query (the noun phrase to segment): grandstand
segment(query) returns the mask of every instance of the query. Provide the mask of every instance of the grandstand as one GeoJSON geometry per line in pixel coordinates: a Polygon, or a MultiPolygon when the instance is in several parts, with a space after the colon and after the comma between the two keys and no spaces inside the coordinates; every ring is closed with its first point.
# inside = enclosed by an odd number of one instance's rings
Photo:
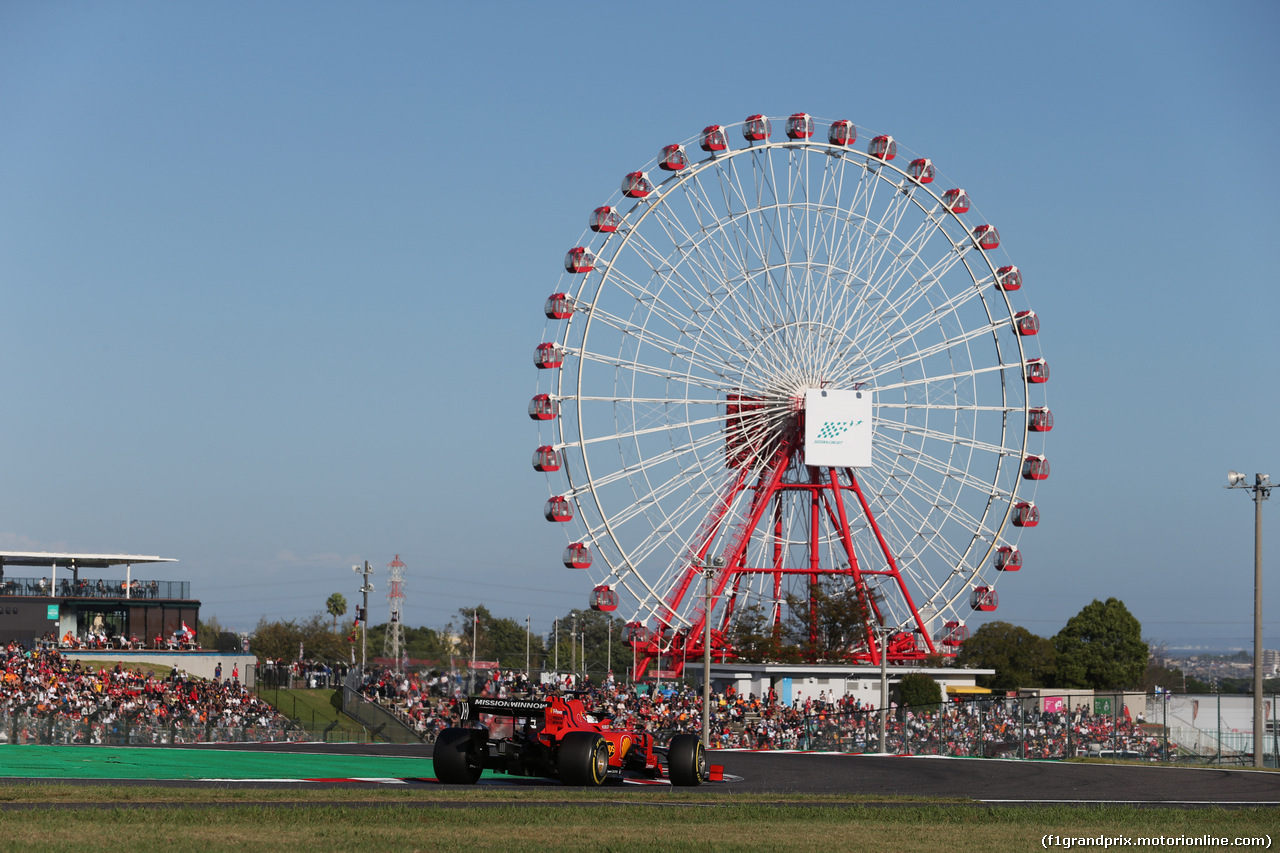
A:
{"type": "Polygon", "coordinates": [[[178,651],[184,644],[194,648],[194,635],[176,639],[186,625],[194,632],[198,623],[200,602],[191,597],[189,582],[134,575],[133,567],[176,562],[173,558],[138,555],[0,551],[0,644],[19,642],[30,648],[43,639],[67,640],[76,648],[126,650],[178,651]]]}

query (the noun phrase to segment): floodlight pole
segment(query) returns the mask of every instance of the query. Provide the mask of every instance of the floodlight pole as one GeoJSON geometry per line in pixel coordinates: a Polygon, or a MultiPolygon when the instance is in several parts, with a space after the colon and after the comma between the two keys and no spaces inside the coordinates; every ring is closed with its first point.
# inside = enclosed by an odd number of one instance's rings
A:
{"type": "Polygon", "coordinates": [[[1262,586],[1261,555],[1262,501],[1270,497],[1271,485],[1268,474],[1255,474],[1254,484],[1250,486],[1244,483],[1245,476],[1231,470],[1228,475],[1229,483],[1227,489],[1247,489],[1252,491],[1255,504],[1254,569],[1254,619],[1253,654],[1253,767],[1264,767],[1265,721],[1263,714],[1263,678],[1262,657],[1263,649],[1262,626],[1262,586]]]}
{"type": "Polygon", "coordinates": [[[362,652],[361,657],[361,672],[364,673],[366,667],[367,653],[368,601],[368,595],[374,588],[369,578],[373,571],[367,559],[363,564],[363,568],[357,565],[352,567],[353,571],[363,575],[363,584],[357,591],[363,593],[363,603],[361,625],[362,652]]]}
{"type": "Polygon", "coordinates": [[[704,670],[703,699],[703,730],[702,737],[704,749],[710,749],[710,720],[711,704],[710,699],[711,671],[711,582],[715,569],[725,565],[724,556],[714,557],[710,564],[701,564],[704,577],[704,645],[703,664],[704,670]]]}
{"type": "Polygon", "coordinates": [[[710,748],[710,688],[711,678],[710,674],[711,658],[711,595],[710,591],[712,570],[710,566],[703,566],[704,584],[704,636],[703,673],[704,677],[703,690],[703,725],[702,738],[704,749],[710,748]]]}
{"type": "Polygon", "coordinates": [[[880,701],[879,752],[883,755],[887,750],[886,735],[888,704],[887,652],[886,643],[889,632],[888,625],[876,625],[876,631],[879,643],[880,667],[880,701]]]}

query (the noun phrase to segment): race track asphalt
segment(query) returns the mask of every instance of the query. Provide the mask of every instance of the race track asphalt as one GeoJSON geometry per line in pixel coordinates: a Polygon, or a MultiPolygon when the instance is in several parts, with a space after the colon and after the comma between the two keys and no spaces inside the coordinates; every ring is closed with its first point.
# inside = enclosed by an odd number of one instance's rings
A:
{"type": "MultiPolygon", "coordinates": [[[[731,798],[736,793],[785,796],[796,794],[863,795],[888,803],[931,797],[993,804],[1122,803],[1169,807],[1280,805],[1280,772],[1240,769],[1091,764],[1042,761],[806,753],[711,751],[708,761],[723,767],[727,782],[706,784],[699,790],[731,798]]],[[[229,744],[186,749],[135,746],[124,750],[95,747],[34,747],[71,752],[57,754],[58,770],[45,758],[23,770],[16,768],[21,752],[10,753],[11,762],[4,761],[6,747],[0,746],[0,778],[0,783],[21,781],[178,786],[304,788],[400,783],[436,786],[428,745],[308,744],[229,744]],[[236,772],[227,774],[225,758],[235,762],[236,772]]],[[[547,786],[558,782],[498,776],[480,785],[547,786]]]]}
{"type": "MultiPolygon", "coordinates": [[[[701,790],[725,793],[872,795],[889,799],[920,797],[954,798],[994,803],[1127,803],[1178,806],[1208,805],[1280,805],[1280,772],[1238,769],[926,757],[767,752],[709,751],[709,763],[721,765],[733,782],[705,785],[701,790]]],[[[262,745],[263,751],[322,750],[346,753],[429,757],[430,747],[387,745],[262,745]]]]}

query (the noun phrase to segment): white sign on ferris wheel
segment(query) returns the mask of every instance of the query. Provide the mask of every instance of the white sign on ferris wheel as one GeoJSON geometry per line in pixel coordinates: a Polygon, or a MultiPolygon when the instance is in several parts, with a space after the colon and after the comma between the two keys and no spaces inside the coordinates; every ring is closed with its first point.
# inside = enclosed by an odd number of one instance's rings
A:
{"type": "Polygon", "coordinates": [[[809,466],[819,466],[865,468],[871,466],[872,440],[872,395],[870,391],[852,390],[810,389],[805,392],[804,463],[809,466]]]}

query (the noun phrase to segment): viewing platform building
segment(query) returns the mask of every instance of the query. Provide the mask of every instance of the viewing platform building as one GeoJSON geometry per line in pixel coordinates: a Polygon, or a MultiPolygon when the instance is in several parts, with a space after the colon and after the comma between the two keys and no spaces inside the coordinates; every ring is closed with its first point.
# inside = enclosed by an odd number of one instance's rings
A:
{"type": "Polygon", "coordinates": [[[187,646],[194,649],[194,638],[184,635],[182,626],[197,630],[200,602],[191,597],[189,582],[157,578],[157,564],[177,562],[171,558],[137,555],[0,551],[0,646],[16,640],[31,648],[41,639],[55,638],[63,648],[90,649],[150,649],[172,651],[187,646]]]}

